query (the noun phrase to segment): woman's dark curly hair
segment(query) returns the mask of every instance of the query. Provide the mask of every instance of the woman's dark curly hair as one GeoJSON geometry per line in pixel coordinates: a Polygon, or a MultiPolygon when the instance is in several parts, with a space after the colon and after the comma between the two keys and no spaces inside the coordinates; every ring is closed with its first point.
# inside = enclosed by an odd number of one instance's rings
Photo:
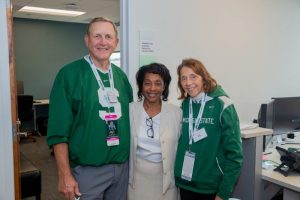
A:
{"type": "Polygon", "coordinates": [[[146,73],[159,74],[162,79],[164,83],[164,90],[162,94],[162,99],[163,101],[167,101],[168,100],[169,90],[169,85],[171,81],[171,78],[170,73],[166,66],[160,63],[150,63],[152,64],[145,65],[139,68],[139,69],[136,74],[136,81],[138,88],[137,97],[138,95],[138,101],[141,101],[143,98],[142,92],[144,79],[146,73]]]}

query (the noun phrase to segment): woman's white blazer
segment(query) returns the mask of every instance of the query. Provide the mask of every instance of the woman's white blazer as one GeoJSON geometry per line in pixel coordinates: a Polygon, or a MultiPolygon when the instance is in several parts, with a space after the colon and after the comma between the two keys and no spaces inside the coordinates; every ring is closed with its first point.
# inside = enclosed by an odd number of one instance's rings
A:
{"type": "MultiPolygon", "coordinates": [[[[175,187],[174,172],[174,165],[177,147],[177,145],[181,130],[182,112],[180,108],[174,105],[162,101],[162,107],[160,115],[160,140],[162,153],[163,171],[163,194],[170,188],[175,187]]],[[[131,137],[130,151],[129,164],[129,186],[135,187],[134,177],[136,158],[136,154],[138,135],[140,132],[140,124],[146,122],[141,121],[143,108],[143,101],[138,102],[134,102],[130,104],[130,115],[131,137]]]]}

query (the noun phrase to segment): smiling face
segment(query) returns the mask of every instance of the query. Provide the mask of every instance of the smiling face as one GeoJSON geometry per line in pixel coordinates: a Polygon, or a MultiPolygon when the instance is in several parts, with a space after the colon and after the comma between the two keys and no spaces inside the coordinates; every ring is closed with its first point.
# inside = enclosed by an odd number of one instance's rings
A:
{"type": "Polygon", "coordinates": [[[117,34],[116,33],[112,24],[108,22],[98,21],[99,22],[95,22],[90,26],[89,31],[89,33],[85,35],[85,42],[88,49],[91,57],[94,63],[97,67],[108,67],[109,59],[111,55],[117,46],[118,42],[117,34]]]}
{"type": "Polygon", "coordinates": [[[197,74],[190,68],[184,65],[180,71],[180,83],[183,89],[189,96],[194,97],[195,97],[203,91],[203,80],[201,76],[197,74]]]}
{"type": "Polygon", "coordinates": [[[148,103],[157,103],[161,101],[161,97],[164,90],[164,82],[161,76],[157,74],[150,73],[146,73],[144,79],[142,87],[142,93],[144,97],[144,101],[148,103]]]}

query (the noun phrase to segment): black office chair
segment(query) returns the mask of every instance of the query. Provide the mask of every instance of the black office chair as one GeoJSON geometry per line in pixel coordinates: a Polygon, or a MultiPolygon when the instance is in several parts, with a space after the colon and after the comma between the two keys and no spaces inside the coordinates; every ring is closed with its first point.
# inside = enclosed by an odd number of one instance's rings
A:
{"type": "Polygon", "coordinates": [[[33,136],[32,138],[32,134],[34,131],[34,122],[33,103],[33,96],[31,95],[17,95],[18,109],[18,116],[20,123],[20,132],[25,133],[20,135],[20,140],[29,139],[33,141],[34,142],[36,142],[36,140],[33,136]]]}

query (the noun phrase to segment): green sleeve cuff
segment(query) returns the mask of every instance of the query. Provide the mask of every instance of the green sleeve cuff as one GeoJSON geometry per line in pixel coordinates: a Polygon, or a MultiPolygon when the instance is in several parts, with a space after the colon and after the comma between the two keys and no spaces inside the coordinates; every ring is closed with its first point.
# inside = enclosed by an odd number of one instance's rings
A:
{"type": "Polygon", "coordinates": [[[63,137],[59,137],[55,136],[57,137],[47,137],[47,143],[50,148],[54,145],[56,144],[63,143],[68,143],[69,141],[68,142],[68,137],[65,137],[61,136],[63,137]]]}

